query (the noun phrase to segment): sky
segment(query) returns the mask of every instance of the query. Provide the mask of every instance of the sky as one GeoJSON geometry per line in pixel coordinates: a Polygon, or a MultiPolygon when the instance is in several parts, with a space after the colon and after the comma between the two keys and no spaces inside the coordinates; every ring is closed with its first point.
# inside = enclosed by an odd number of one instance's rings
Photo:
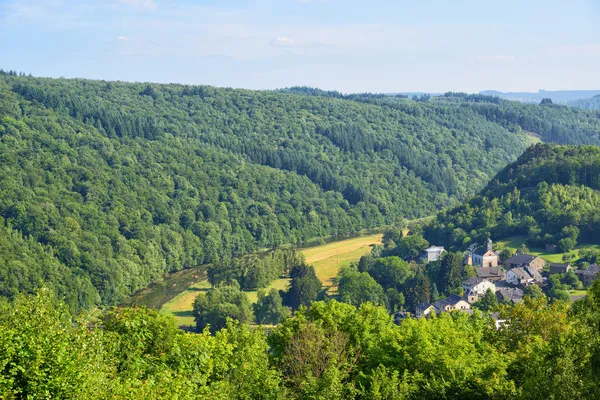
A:
{"type": "Polygon", "coordinates": [[[0,69],[21,71],[38,76],[196,84],[255,89],[271,89],[301,85],[345,92],[438,92],[453,91],[476,92],[482,90],[523,91],[583,89],[600,89],[600,0],[447,0],[236,0],[0,0],[0,69]]]}

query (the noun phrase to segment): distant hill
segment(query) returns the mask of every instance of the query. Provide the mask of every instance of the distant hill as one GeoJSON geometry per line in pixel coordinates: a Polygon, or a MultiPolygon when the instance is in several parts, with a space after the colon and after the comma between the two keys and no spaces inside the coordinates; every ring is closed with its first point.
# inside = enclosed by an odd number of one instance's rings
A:
{"type": "Polygon", "coordinates": [[[540,103],[543,98],[550,98],[555,103],[565,104],[571,101],[588,98],[598,95],[600,95],[600,90],[575,90],[551,91],[541,90],[537,92],[503,92],[492,90],[488,90],[482,91],[479,94],[495,96],[505,99],[526,103],[540,103]]]}
{"type": "Polygon", "coordinates": [[[507,164],[513,162],[535,140],[565,143],[600,144],[600,112],[555,105],[526,105],[493,97],[455,93],[417,101],[399,97],[366,94],[353,96],[302,87],[281,91],[255,91],[196,86],[114,82],[71,79],[43,79],[0,72],[0,296],[12,298],[19,292],[33,292],[44,283],[62,296],[73,309],[115,304],[169,272],[222,260],[261,249],[391,224],[398,219],[425,216],[468,200],[507,164]]]}
{"type": "Polygon", "coordinates": [[[593,97],[588,99],[581,99],[568,102],[567,101],[567,105],[574,107],[583,109],[596,110],[600,110],[600,95],[597,95],[593,97]]]}
{"type": "Polygon", "coordinates": [[[600,243],[600,155],[600,146],[560,146],[548,144],[539,144],[529,148],[519,159],[502,170],[479,194],[464,205],[440,213],[431,225],[426,228],[425,236],[432,243],[445,244],[457,249],[462,248],[474,241],[483,242],[489,237],[499,239],[515,235],[526,235],[530,245],[543,247],[546,243],[557,244],[567,250],[573,247],[577,241],[600,243]]]}

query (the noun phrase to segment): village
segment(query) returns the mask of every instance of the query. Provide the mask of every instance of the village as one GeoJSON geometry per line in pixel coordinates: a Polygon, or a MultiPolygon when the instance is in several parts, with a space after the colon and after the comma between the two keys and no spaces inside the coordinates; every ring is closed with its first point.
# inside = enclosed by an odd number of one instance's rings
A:
{"type": "MultiPolygon", "coordinates": [[[[404,311],[394,314],[396,324],[410,316],[418,318],[446,312],[459,312],[469,314],[474,312],[473,305],[481,300],[490,291],[496,296],[498,303],[522,303],[526,289],[532,285],[538,285],[542,290],[546,288],[550,276],[557,274],[565,274],[571,271],[575,273],[584,287],[589,287],[594,281],[600,277],[600,265],[592,264],[586,270],[575,269],[568,263],[551,263],[539,256],[521,253],[503,260],[501,251],[494,251],[492,239],[484,245],[474,243],[467,248],[464,254],[464,264],[475,268],[476,276],[467,279],[462,282],[463,295],[451,294],[445,298],[431,302],[424,302],[415,307],[414,315],[404,311]]],[[[421,255],[421,261],[427,263],[439,260],[445,251],[444,246],[431,246],[423,251],[421,255]]],[[[490,315],[495,321],[497,329],[505,322],[500,317],[497,311],[490,315]]]]}

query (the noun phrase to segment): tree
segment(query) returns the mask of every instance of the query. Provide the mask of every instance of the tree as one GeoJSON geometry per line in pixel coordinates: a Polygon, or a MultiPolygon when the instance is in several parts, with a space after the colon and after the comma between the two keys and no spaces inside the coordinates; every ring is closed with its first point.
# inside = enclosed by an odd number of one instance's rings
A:
{"type": "Polygon", "coordinates": [[[419,256],[422,251],[429,246],[429,242],[420,235],[416,234],[412,234],[407,236],[403,238],[398,242],[396,242],[396,247],[393,251],[394,255],[398,256],[405,260],[416,260],[419,256]]]}
{"type": "Polygon", "coordinates": [[[563,252],[568,252],[574,249],[576,245],[576,243],[575,239],[568,237],[570,238],[564,238],[559,240],[558,245],[559,249],[563,252]]]}
{"type": "Polygon", "coordinates": [[[553,102],[551,98],[543,98],[540,103],[540,105],[549,105],[553,104],[553,102]]]}
{"type": "Polygon", "coordinates": [[[380,305],[385,304],[385,296],[383,288],[366,272],[360,272],[351,267],[344,267],[337,276],[338,288],[338,297],[339,301],[357,306],[367,302],[380,305]]]}
{"type": "Polygon", "coordinates": [[[440,297],[439,290],[438,292],[437,286],[435,282],[433,282],[431,286],[431,300],[434,301],[438,300],[440,297]]]}
{"type": "Polygon", "coordinates": [[[524,296],[527,296],[533,299],[540,299],[545,297],[540,286],[536,285],[530,285],[525,288],[524,292],[524,296]]]}
{"type": "Polygon", "coordinates": [[[442,257],[441,262],[441,269],[440,273],[442,277],[442,285],[443,283],[442,291],[447,294],[451,293],[451,291],[460,287],[462,280],[462,276],[463,256],[459,253],[446,252],[442,257]]]}
{"type": "Polygon", "coordinates": [[[572,289],[581,289],[583,286],[577,275],[574,271],[570,270],[564,274],[563,275],[561,279],[562,283],[567,285],[572,289]]]}
{"type": "Polygon", "coordinates": [[[414,310],[416,306],[423,302],[429,302],[431,299],[431,285],[429,280],[425,274],[421,270],[420,269],[414,277],[406,283],[404,292],[409,309],[414,310]]]}
{"type": "Polygon", "coordinates": [[[484,295],[480,300],[475,303],[476,307],[483,311],[495,311],[498,306],[498,301],[496,296],[494,292],[489,287],[484,295]]]}
{"type": "Polygon", "coordinates": [[[283,305],[281,297],[279,293],[276,289],[272,289],[266,296],[263,290],[258,290],[258,296],[257,303],[253,305],[254,313],[254,319],[257,324],[270,324],[275,325],[279,323],[284,319],[289,317],[291,313],[289,309],[283,305]]]}
{"type": "Polygon", "coordinates": [[[317,277],[313,266],[303,264],[294,267],[290,273],[291,281],[288,289],[283,296],[284,304],[296,310],[302,305],[309,306],[311,302],[315,300],[321,291],[322,287],[321,281],[317,277]]]}
{"type": "Polygon", "coordinates": [[[553,299],[565,301],[569,302],[570,300],[569,290],[569,286],[565,284],[561,283],[561,274],[554,274],[549,277],[548,282],[548,296],[553,299]]]}
{"type": "Polygon", "coordinates": [[[390,288],[400,289],[403,284],[410,278],[412,277],[412,272],[407,262],[396,256],[378,258],[367,272],[386,290],[390,288]]]}
{"type": "Polygon", "coordinates": [[[385,230],[382,240],[383,245],[386,249],[390,248],[393,242],[394,245],[398,243],[403,239],[405,226],[396,225],[385,230]]]}
{"type": "Polygon", "coordinates": [[[403,293],[394,288],[388,288],[385,293],[386,302],[386,306],[389,312],[393,313],[404,309],[405,302],[405,298],[403,293]]]}
{"type": "Polygon", "coordinates": [[[213,334],[219,330],[225,327],[228,319],[236,320],[242,323],[248,322],[252,318],[252,313],[249,301],[245,293],[241,292],[239,285],[235,282],[229,286],[218,286],[209,290],[206,294],[199,294],[194,301],[193,309],[193,313],[196,323],[196,330],[200,333],[203,329],[210,325],[210,330],[213,334]]]}
{"type": "Polygon", "coordinates": [[[522,243],[518,250],[517,248],[516,254],[525,254],[529,253],[529,249],[526,244],[527,243],[522,243]]]}

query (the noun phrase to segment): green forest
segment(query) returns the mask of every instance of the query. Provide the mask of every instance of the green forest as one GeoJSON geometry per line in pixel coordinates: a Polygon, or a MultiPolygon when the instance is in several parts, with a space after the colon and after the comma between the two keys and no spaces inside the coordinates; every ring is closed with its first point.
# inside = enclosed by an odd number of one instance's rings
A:
{"type": "Polygon", "coordinates": [[[464,249],[474,241],[482,243],[491,238],[500,239],[515,235],[526,235],[531,246],[543,247],[547,244],[555,244],[563,253],[572,250],[579,242],[600,244],[600,148],[595,146],[564,146],[548,144],[538,144],[529,148],[517,161],[504,168],[478,195],[465,204],[450,210],[441,211],[433,222],[425,227],[425,237],[432,242],[445,244],[457,249],[464,249]]]}
{"type": "Polygon", "coordinates": [[[500,317],[510,322],[498,330],[489,316],[476,310],[472,316],[461,313],[443,313],[438,317],[415,319],[409,318],[396,325],[385,308],[368,303],[358,307],[333,301],[312,303],[267,332],[229,321],[224,328],[212,336],[207,329],[200,333],[187,333],[177,328],[171,318],[144,308],[110,309],[98,319],[82,317],[72,319],[67,306],[44,288],[34,295],[18,295],[11,304],[5,299],[0,304],[0,391],[5,399],[40,398],[85,399],[382,399],[591,399],[600,397],[598,378],[600,361],[600,284],[598,280],[590,289],[586,298],[571,305],[561,301],[548,302],[544,295],[526,297],[523,303],[512,306],[500,306],[500,317]]]}
{"type": "Polygon", "coordinates": [[[1,71],[0,82],[0,295],[13,300],[18,292],[33,293],[45,284],[65,301],[71,312],[116,304],[170,272],[207,263],[223,262],[258,250],[393,224],[400,219],[427,216],[444,207],[456,206],[484,187],[488,180],[537,140],[579,144],[600,144],[600,113],[553,105],[523,105],[485,96],[450,93],[435,99],[418,99],[366,94],[349,96],[307,88],[293,88],[281,91],[254,91],[195,86],[37,78],[1,71]]]}

